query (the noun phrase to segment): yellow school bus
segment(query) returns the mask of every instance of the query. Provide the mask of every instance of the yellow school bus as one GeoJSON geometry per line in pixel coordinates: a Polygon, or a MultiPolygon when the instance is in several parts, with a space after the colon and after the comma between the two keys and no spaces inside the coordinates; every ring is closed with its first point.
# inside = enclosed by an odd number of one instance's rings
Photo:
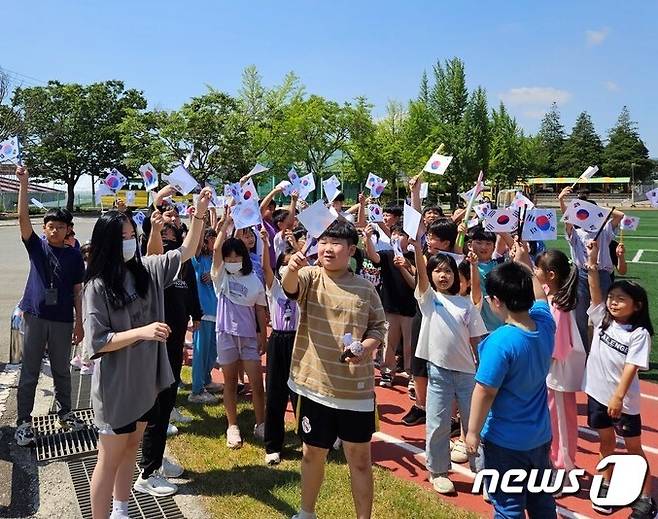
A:
{"type": "MultiPolygon", "coordinates": [[[[129,208],[146,208],[150,205],[149,196],[149,192],[142,189],[140,190],[120,190],[114,195],[101,196],[101,204],[102,208],[111,208],[116,199],[122,199],[129,208]]],[[[189,204],[192,199],[192,195],[185,196],[179,195],[171,197],[174,202],[184,202],[189,204]]]]}

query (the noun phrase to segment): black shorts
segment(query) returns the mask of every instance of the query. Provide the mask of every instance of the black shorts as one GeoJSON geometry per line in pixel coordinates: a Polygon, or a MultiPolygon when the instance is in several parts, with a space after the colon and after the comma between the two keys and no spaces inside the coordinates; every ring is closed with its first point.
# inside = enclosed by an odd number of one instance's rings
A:
{"type": "Polygon", "coordinates": [[[413,377],[421,377],[428,378],[427,360],[416,357],[415,353],[419,337],[422,320],[422,314],[418,308],[412,322],[412,354],[411,369],[413,377]]]}
{"type": "Polygon", "coordinates": [[[607,406],[602,404],[588,395],[588,425],[593,429],[603,429],[613,427],[617,435],[621,437],[637,437],[641,435],[641,418],[639,414],[633,415],[622,413],[620,418],[616,420],[612,419],[608,414],[608,410],[607,406]]]}
{"type": "Polygon", "coordinates": [[[117,429],[112,429],[115,435],[134,433],[137,429],[137,422],[148,422],[157,419],[159,411],[159,403],[157,398],[154,406],[149,410],[141,417],[137,419],[137,420],[117,429]]]}
{"type": "Polygon", "coordinates": [[[297,431],[302,441],[308,445],[324,449],[331,449],[337,438],[347,442],[360,443],[370,442],[373,434],[377,429],[377,419],[376,410],[367,412],[356,411],[331,408],[313,401],[303,396],[298,396],[296,405],[297,413],[297,431]]]}

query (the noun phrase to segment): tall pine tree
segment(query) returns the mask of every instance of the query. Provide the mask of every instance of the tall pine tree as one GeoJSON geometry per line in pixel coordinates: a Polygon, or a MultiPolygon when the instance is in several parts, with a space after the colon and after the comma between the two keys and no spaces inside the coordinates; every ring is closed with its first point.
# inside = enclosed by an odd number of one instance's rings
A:
{"type": "Polygon", "coordinates": [[[561,172],[563,176],[579,176],[589,165],[597,165],[601,168],[603,153],[603,147],[600,138],[596,132],[594,126],[588,113],[584,111],[577,118],[571,133],[565,143],[561,157],[558,163],[561,172]]]}
{"type": "Polygon", "coordinates": [[[648,150],[639,136],[637,124],[631,120],[628,108],[624,106],[619,116],[616,124],[609,132],[609,140],[603,154],[603,171],[606,176],[616,177],[633,175],[635,183],[645,181],[651,174],[653,164],[649,157],[648,150]]]}
{"type": "Polygon", "coordinates": [[[540,129],[538,136],[547,159],[544,163],[543,171],[539,172],[544,176],[552,177],[565,175],[559,171],[559,162],[563,149],[565,138],[564,129],[561,120],[559,111],[556,103],[554,102],[551,107],[542,120],[540,129]]]}

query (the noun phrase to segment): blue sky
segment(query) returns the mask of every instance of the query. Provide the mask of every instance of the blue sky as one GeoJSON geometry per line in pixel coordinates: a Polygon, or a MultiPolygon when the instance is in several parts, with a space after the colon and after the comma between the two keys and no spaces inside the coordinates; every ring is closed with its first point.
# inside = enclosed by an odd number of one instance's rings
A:
{"type": "Polygon", "coordinates": [[[375,114],[381,115],[389,98],[404,102],[417,94],[420,75],[437,61],[457,56],[465,61],[469,87],[485,86],[492,106],[503,99],[522,126],[530,132],[536,132],[541,117],[554,98],[559,104],[566,129],[570,130],[579,111],[588,110],[602,138],[615,121],[623,105],[628,105],[652,156],[658,156],[658,103],[655,92],[658,84],[658,38],[655,30],[658,19],[658,0],[621,3],[610,1],[399,2],[385,1],[225,1],[115,0],[111,2],[23,0],[11,3],[11,24],[5,24],[1,67],[9,70],[16,81],[30,86],[49,79],[83,83],[122,78],[127,86],[142,89],[152,106],[170,109],[205,91],[205,84],[236,94],[244,66],[256,64],[266,84],[277,84],[288,70],[296,71],[309,91],[341,102],[364,94],[375,106],[375,114]]]}

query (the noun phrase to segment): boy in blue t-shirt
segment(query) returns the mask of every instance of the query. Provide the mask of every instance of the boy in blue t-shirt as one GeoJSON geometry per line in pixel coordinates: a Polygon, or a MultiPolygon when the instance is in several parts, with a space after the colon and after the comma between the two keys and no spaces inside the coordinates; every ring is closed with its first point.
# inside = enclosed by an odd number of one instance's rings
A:
{"type": "MultiPolygon", "coordinates": [[[[497,469],[501,478],[509,469],[537,469],[541,472],[551,468],[549,457],[551,434],[550,418],[547,403],[547,390],[545,380],[549,370],[554,346],[555,326],[542,286],[533,274],[527,244],[516,243],[512,251],[513,262],[501,264],[493,269],[486,278],[486,286],[492,309],[505,323],[478,345],[480,362],[475,376],[476,384],[472,397],[470,417],[466,441],[468,453],[475,456],[482,436],[485,469],[497,469]]],[[[511,494],[502,492],[498,487],[488,493],[497,515],[508,517],[525,517],[526,509],[530,517],[556,518],[555,502],[552,495],[544,493],[529,493],[525,487],[522,493],[511,494]]]]}

